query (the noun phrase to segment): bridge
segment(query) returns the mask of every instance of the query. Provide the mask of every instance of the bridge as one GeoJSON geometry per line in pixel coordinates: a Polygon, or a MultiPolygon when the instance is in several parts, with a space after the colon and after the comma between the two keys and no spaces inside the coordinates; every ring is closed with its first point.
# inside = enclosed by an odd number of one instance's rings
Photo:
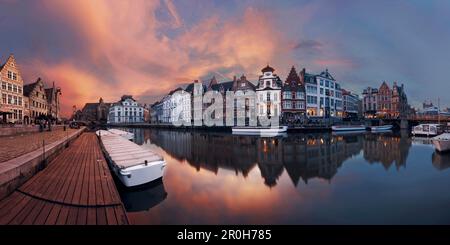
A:
{"type": "Polygon", "coordinates": [[[425,123],[437,123],[446,125],[450,125],[450,116],[426,115],[413,115],[403,118],[388,118],[368,119],[368,120],[372,125],[377,124],[376,122],[377,120],[379,125],[381,123],[384,124],[391,124],[398,128],[406,129],[412,126],[425,123]]]}

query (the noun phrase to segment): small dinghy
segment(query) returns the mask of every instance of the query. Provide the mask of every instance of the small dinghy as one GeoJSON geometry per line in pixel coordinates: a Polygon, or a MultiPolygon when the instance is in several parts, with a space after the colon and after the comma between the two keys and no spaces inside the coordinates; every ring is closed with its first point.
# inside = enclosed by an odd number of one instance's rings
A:
{"type": "Polygon", "coordinates": [[[133,140],[134,139],[134,135],[133,133],[122,130],[116,129],[108,129],[108,132],[119,135],[129,140],[133,140]]]}
{"type": "Polygon", "coordinates": [[[382,126],[372,126],[371,129],[372,132],[383,131],[387,131],[392,129],[393,127],[393,125],[384,125],[382,126]]]}
{"type": "Polygon", "coordinates": [[[124,185],[128,187],[138,186],[162,178],[166,163],[161,156],[130,141],[120,135],[109,132],[109,131],[100,130],[96,132],[101,141],[103,149],[113,171],[124,185]]]}
{"type": "Polygon", "coordinates": [[[363,125],[340,125],[336,126],[332,126],[332,130],[335,131],[365,131],[366,129],[367,128],[363,125]]]}

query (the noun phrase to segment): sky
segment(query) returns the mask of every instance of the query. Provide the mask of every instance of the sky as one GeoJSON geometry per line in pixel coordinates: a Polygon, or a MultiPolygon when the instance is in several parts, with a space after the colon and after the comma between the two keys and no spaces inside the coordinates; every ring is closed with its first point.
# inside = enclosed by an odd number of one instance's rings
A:
{"type": "Polygon", "coordinates": [[[197,79],[204,80],[214,76],[220,81],[228,81],[245,74],[250,81],[256,81],[261,69],[268,64],[275,68],[278,75],[285,80],[291,67],[295,66],[298,72],[303,66],[309,73],[319,73],[327,68],[343,88],[359,93],[367,86],[379,87],[382,82],[404,84],[410,103],[417,108],[425,100],[432,100],[436,104],[439,97],[442,106],[450,106],[450,81],[446,73],[450,66],[450,1],[444,0],[353,0],[327,1],[211,0],[79,0],[75,1],[47,0],[26,1],[14,0],[0,0],[0,63],[5,62],[10,53],[14,54],[26,84],[33,82],[39,77],[49,84],[53,81],[62,89],[62,108],[65,115],[71,115],[73,105],[80,109],[87,102],[96,102],[100,97],[109,102],[117,102],[122,94],[131,94],[142,103],[152,103],[173,89],[197,79]]]}

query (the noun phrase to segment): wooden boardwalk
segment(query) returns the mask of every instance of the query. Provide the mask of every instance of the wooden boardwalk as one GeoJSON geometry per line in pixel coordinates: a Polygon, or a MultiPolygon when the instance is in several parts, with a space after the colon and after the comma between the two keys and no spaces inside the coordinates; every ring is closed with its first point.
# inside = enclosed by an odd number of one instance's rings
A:
{"type": "Polygon", "coordinates": [[[47,168],[37,174],[12,194],[0,202],[0,224],[93,224],[128,224],[128,218],[109,170],[100,148],[98,140],[94,133],[83,133],[74,143],[51,162],[47,168]]]}

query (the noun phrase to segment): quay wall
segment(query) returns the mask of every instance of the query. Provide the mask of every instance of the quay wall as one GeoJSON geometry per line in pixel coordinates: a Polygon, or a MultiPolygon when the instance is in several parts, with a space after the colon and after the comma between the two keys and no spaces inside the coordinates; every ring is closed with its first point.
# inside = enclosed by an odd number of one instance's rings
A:
{"type": "Polygon", "coordinates": [[[78,136],[82,134],[85,129],[84,127],[78,130],[67,137],[47,145],[43,149],[42,147],[34,151],[13,159],[0,163],[0,200],[4,198],[14,191],[38,172],[46,167],[48,163],[61,153],[63,149],[64,149],[75,140],[78,136]]]}

